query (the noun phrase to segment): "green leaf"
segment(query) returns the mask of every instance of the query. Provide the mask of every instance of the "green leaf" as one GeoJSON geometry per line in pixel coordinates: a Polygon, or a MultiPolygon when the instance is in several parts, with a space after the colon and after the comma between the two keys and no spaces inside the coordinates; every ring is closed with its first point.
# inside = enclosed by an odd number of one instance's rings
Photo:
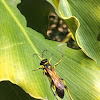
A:
{"type": "MultiPolygon", "coordinates": [[[[42,35],[35,31],[27,27],[26,26],[26,21],[25,19],[17,8],[17,4],[20,3],[20,0],[14,1],[16,0],[1,0],[0,3],[0,81],[7,80],[19,86],[26,92],[30,95],[35,98],[41,99],[56,100],[56,97],[50,87],[50,83],[47,77],[44,78],[43,71],[42,69],[35,71],[31,71],[39,67],[41,59],[40,59],[36,56],[33,57],[33,54],[37,53],[37,54],[41,55],[42,51],[46,49],[48,50],[48,51],[44,53],[44,57],[48,59],[50,58],[52,53],[54,54],[51,63],[53,65],[58,62],[61,58],[62,54],[64,54],[64,57],[61,63],[55,69],[59,76],[64,79],[66,83],[70,93],[72,97],[76,100],[80,99],[84,100],[88,99],[93,100],[99,100],[100,98],[100,84],[99,86],[100,80],[100,71],[97,66],[95,62],[89,58],[80,50],[74,50],[67,47],[66,48],[66,44],[44,39],[42,35]]],[[[66,90],[65,91],[65,95],[63,100],[70,99],[66,90]]]]}
{"type": "Polygon", "coordinates": [[[76,38],[78,43],[83,50],[88,56],[96,61],[99,67],[100,67],[100,43],[97,39],[97,38],[100,33],[100,13],[98,13],[100,10],[100,2],[99,0],[95,0],[95,2],[90,0],[88,1],[84,0],[86,1],[81,2],[83,1],[79,1],[77,2],[73,1],[73,3],[69,1],[69,3],[72,9],[71,8],[72,14],[76,16],[80,22],[80,27],[78,31],[78,34],[76,34],[76,38]],[[72,7],[73,5],[74,7],[72,7]],[[75,9],[73,8],[75,7],[75,9]]]}
{"type": "Polygon", "coordinates": [[[95,60],[100,68],[100,59],[99,61],[100,57],[100,42],[98,41],[100,36],[100,7],[99,8],[100,4],[100,1],[98,0],[93,1],[89,0],[88,1],[86,0],[83,1],[79,0],[75,1],[77,0],[60,0],[58,5],[58,3],[57,2],[58,7],[56,7],[54,1],[56,0],[46,0],[48,1],[53,5],[58,15],[64,19],[71,30],[76,39],[78,44],[81,48],[86,54],[87,55],[91,58],[95,60]],[[71,23],[69,17],[73,18],[73,21],[71,18],[71,23]],[[79,29],[77,32],[78,27],[79,29]],[[80,28],[79,26],[80,24],[80,28]]]}

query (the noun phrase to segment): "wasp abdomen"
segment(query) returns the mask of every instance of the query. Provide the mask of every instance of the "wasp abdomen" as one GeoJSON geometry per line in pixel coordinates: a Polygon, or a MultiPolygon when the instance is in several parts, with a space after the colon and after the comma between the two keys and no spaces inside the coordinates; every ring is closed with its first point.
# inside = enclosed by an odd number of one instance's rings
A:
{"type": "Polygon", "coordinates": [[[60,98],[63,98],[64,96],[64,89],[58,88],[57,89],[57,93],[60,98]]]}

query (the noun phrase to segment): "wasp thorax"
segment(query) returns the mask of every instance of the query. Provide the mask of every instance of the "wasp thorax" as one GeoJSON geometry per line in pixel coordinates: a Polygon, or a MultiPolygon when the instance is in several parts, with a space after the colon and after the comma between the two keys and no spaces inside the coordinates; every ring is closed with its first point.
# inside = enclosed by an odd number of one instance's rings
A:
{"type": "Polygon", "coordinates": [[[47,59],[43,59],[40,64],[40,65],[44,65],[47,61],[47,59]]]}

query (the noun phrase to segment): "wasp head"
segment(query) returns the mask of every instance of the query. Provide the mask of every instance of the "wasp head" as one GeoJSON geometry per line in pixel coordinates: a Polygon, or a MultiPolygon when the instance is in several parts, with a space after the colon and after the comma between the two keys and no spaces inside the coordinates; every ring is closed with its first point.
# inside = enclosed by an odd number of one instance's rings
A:
{"type": "Polygon", "coordinates": [[[44,65],[47,61],[47,59],[43,59],[40,64],[40,65],[44,65]]]}

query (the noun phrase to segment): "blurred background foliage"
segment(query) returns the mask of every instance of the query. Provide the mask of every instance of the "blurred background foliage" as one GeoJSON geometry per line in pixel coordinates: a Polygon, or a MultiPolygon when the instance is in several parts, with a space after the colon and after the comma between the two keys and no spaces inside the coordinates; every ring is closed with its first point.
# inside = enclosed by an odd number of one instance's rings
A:
{"type": "Polygon", "coordinates": [[[45,0],[21,0],[21,2],[22,3],[18,4],[18,8],[25,17],[27,21],[27,26],[37,31],[38,32],[42,33],[46,39],[51,39],[51,40],[65,43],[66,42],[68,47],[75,49],[79,49],[79,45],[78,47],[76,40],[75,42],[74,39],[72,37],[72,33],[71,33],[69,28],[67,26],[65,21],[64,23],[64,20],[57,16],[57,14],[55,12],[54,8],[45,0]]]}

